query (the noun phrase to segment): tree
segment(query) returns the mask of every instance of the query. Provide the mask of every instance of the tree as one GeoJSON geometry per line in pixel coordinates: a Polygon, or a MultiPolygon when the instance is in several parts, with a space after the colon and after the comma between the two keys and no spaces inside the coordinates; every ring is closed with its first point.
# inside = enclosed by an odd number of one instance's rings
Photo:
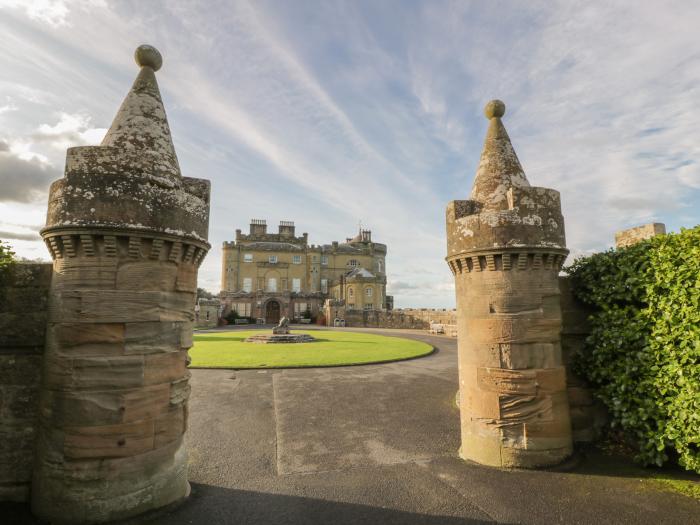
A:
{"type": "Polygon", "coordinates": [[[0,285],[2,285],[5,279],[6,274],[10,267],[15,261],[15,253],[11,249],[10,245],[1,240],[0,241],[0,285]]]}
{"type": "Polygon", "coordinates": [[[197,288],[197,296],[198,298],[207,299],[214,299],[214,294],[213,294],[202,288],[197,288]]]}
{"type": "Polygon", "coordinates": [[[16,259],[14,258],[15,254],[11,249],[10,245],[1,240],[0,241],[0,270],[4,270],[5,268],[9,267],[12,262],[16,259]]]}

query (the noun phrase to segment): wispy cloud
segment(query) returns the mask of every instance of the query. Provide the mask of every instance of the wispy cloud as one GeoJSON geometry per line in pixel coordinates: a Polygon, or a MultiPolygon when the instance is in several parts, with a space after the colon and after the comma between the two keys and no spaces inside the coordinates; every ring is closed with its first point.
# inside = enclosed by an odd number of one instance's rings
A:
{"type": "MultiPolygon", "coordinates": [[[[5,77],[0,83],[0,137],[7,146],[0,154],[0,213],[19,212],[34,225],[46,203],[32,203],[58,174],[66,146],[99,142],[136,72],[130,57],[135,45],[147,41],[162,49],[166,62],[158,75],[184,174],[212,179],[211,251],[201,271],[201,285],[218,289],[220,245],[252,217],[293,220],[318,243],[350,236],[360,219],[374,230],[374,238],[389,245],[387,268],[397,306],[452,306],[452,278],[444,262],[444,207],[448,201],[468,195],[487,123],[480,113],[485,102],[497,96],[507,103],[505,123],[532,184],[561,190],[568,240],[573,256],[610,246],[615,230],[652,220],[666,222],[670,230],[700,222],[700,124],[693,113],[699,96],[700,55],[695,44],[700,5],[690,1],[629,6],[614,3],[526,2],[354,2],[210,1],[205,10],[186,1],[114,3],[60,0],[33,3],[0,0],[4,45],[0,57],[5,77]]],[[[17,240],[18,249],[36,252],[44,248],[31,240],[17,240]]],[[[0,230],[23,232],[0,222],[0,230]]]]}

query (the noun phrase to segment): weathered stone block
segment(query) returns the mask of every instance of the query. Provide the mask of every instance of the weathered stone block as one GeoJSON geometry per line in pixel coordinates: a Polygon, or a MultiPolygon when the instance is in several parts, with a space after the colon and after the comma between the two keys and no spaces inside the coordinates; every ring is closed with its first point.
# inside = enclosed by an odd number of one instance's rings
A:
{"type": "Polygon", "coordinates": [[[118,392],[108,391],[64,391],[50,391],[46,401],[51,408],[51,419],[54,424],[64,424],[70,426],[107,425],[120,423],[123,419],[123,406],[118,392]]]}
{"type": "Polygon", "coordinates": [[[182,339],[186,336],[191,339],[192,329],[190,323],[178,322],[164,322],[157,321],[153,322],[134,322],[126,324],[125,340],[126,338],[125,351],[126,354],[145,354],[169,352],[178,350],[184,347],[182,339]]]}
{"type": "Polygon", "coordinates": [[[56,260],[53,286],[54,290],[92,289],[97,290],[115,290],[117,271],[117,259],[109,257],[91,257],[83,258],[73,257],[56,260]]]}
{"type": "Polygon", "coordinates": [[[180,439],[185,430],[185,419],[183,406],[172,409],[166,413],[159,416],[155,419],[155,439],[154,443],[156,448],[166,445],[180,439]]]}
{"type": "Polygon", "coordinates": [[[64,450],[65,458],[76,459],[110,457],[122,457],[133,456],[145,452],[154,448],[154,419],[150,419],[132,423],[86,427],[65,427],[64,450]]]}
{"type": "Polygon", "coordinates": [[[149,419],[158,417],[169,410],[170,406],[171,390],[169,384],[162,384],[138,389],[122,394],[123,417],[123,421],[128,422],[134,422],[143,419],[149,419]]]}
{"type": "Polygon", "coordinates": [[[56,356],[76,357],[95,356],[119,356],[124,354],[124,323],[92,323],[88,324],[78,323],[61,323],[49,326],[50,336],[47,343],[49,351],[56,356]]]}
{"type": "Polygon", "coordinates": [[[177,264],[167,261],[150,261],[144,262],[141,261],[137,262],[130,262],[120,265],[117,275],[117,289],[122,290],[159,291],[174,291],[176,279],[179,274],[177,264]]]}
{"type": "MultiPolygon", "coordinates": [[[[197,284],[197,268],[190,264],[183,264],[178,267],[176,286],[176,290],[183,292],[189,292],[193,293],[196,292],[197,284]]],[[[195,297],[193,295],[192,300],[192,308],[194,305],[195,297]]]]}
{"type": "Polygon", "coordinates": [[[98,357],[72,358],[47,356],[45,384],[53,388],[67,388],[71,389],[96,388],[104,389],[115,388],[133,388],[143,385],[144,377],[144,361],[142,356],[98,357]]]}
{"type": "Polygon", "coordinates": [[[163,383],[170,383],[178,380],[184,377],[187,372],[187,351],[171,352],[158,354],[154,354],[145,356],[144,384],[149,385],[163,383]]]}
{"type": "Polygon", "coordinates": [[[183,321],[190,322],[194,319],[192,295],[171,292],[115,290],[95,291],[91,290],[79,291],[63,291],[57,295],[49,310],[52,319],[60,319],[64,322],[71,323],[116,323],[154,321],[183,321]]]}
{"type": "Polygon", "coordinates": [[[478,385],[480,389],[487,391],[497,392],[505,394],[509,393],[529,396],[533,396],[537,393],[536,376],[535,370],[521,370],[517,371],[494,368],[477,368],[478,385]]]}
{"type": "Polygon", "coordinates": [[[175,405],[184,404],[188,400],[191,390],[189,383],[189,372],[185,378],[172,382],[170,388],[170,404],[175,405]]]}

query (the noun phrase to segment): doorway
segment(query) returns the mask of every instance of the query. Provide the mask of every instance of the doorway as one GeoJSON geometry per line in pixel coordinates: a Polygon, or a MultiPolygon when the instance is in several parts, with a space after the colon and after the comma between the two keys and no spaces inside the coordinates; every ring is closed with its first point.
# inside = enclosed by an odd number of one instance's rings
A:
{"type": "Polygon", "coordinates": [[[265,322],[268,324],[277,324],[280,319],[280,312],[281,308],[279,302],[275,300],[271,300],[266,304],[265,317],[265,322]]]}

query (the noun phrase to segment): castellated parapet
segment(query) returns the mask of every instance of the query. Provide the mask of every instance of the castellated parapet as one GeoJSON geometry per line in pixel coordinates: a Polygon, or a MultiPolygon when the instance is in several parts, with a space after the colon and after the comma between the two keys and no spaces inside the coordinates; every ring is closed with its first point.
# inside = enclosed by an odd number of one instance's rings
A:
{"type": "Polygon", "coordinates": [[[155,75],[162,62],[159,52],[149,46],[140,46],[135,54],[140,71],[101,145],[68,149],[65,176],[51,185],[46,226],[41,233],[53,257],[46,349],[40,398],[38,443],[31,494],[33,513],[52,523],[92,523],[121,519],[175,502],[188,494],[186,445],[188,386],[187,351],[191,346],[198,267],[208,250],[209,181],[182,177],[155,75]]]}
{"type": "Polygon", "coordinates": [[[562,323],[559,296],[558,274],[567,255],[559,192],[551,189],[530,186],[501,120],[506,108],[501,101],[492,101],[486,106],[485,113],[490,123],[474,184],[469,200],[454,201],[448,204],[446,216],[448,264],[455,277],[457,308],[462,457],[482,464],[500,467],[539,467],[559,463],[572,453],[571,428],[560,337],[562,323]]]}

